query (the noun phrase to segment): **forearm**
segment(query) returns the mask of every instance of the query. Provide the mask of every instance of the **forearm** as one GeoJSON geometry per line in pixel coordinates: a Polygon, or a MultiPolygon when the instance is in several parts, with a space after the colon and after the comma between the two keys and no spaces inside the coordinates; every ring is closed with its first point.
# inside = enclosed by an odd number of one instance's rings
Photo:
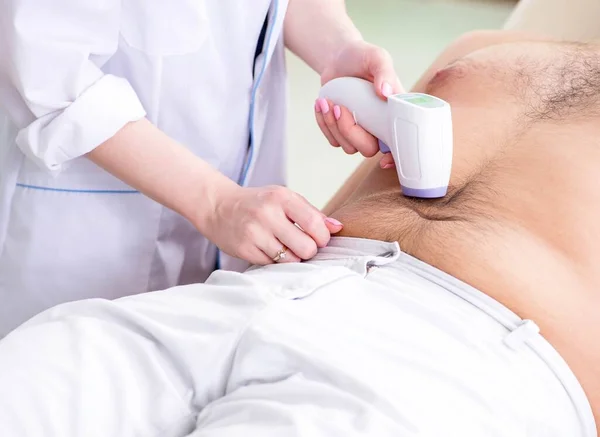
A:
{"type": "Polygon", "coordinates": [[[284,26],[284,36],[287,47],[309,65],[316,73],[321,74],[325,65],[333,58],[346,42],[363,38],[346,12],[345,1],[341,0],[290,0],[284,26]]]}
{"type": "Polygon", "coordinates": [[[89,159],[115,176],[154,200],[179,213],[197,226],[204,222],[216,204],[215,194],[220,191],[236,187],[237,185],[154,126],[148,120],[144,119],[128,124],[110,139],[96,148],[87,155],[89,159]]]}

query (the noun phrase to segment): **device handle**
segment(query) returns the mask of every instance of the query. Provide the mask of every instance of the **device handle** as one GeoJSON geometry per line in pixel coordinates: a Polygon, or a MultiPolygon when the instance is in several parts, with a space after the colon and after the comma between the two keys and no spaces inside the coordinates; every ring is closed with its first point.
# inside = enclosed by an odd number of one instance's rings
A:
{"type": "Polygon", "coordinates": [[[390,144],[390,123],[389,123],[387,102],[380,98],[375,92],[373,83],[363,79],[351,77],[340,77],[332,80],[324,85],[320,90],[319,97],[328,99],[338,105],[346,107],[353,114],[357,124],[386,144],[390,144]]]}

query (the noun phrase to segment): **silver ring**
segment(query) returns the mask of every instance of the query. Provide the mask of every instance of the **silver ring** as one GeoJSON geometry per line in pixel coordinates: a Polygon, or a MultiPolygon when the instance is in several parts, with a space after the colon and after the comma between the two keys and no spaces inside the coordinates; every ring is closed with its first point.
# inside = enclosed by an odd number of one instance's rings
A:
{"type": "Polygon", "coordinates": [[[287,252],[287,248],[284,246],[277,252],[276,256],[271,259],[275,262],[278,262],[286,258],[287,252]]]}

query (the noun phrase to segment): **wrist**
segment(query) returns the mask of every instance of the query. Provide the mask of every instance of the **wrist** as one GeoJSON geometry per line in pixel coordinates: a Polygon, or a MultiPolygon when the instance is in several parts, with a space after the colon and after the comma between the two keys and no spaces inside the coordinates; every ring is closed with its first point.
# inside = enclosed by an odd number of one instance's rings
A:
{"type": "Polygon", "coordinates": [[[214,173],[207,177],[201,178],[204,180],[199,182],[200,190],[196,190],[196,195],[191,201],[189,211],[184,215],[200,232],[206,236],[215,225],[217,218],[219,209],[227,198],[242,188],[237,184],[214,169],[214,173]]]}
{"type": "Polygon", "coordinates": [[[320,75],[331,60],[335,58],[341,49],[352,41],[362,40],[362,36],[348,15],[344,0],[329,0],[325,2],[318,0],[290,0],[284,24],[284,38],[286,46],[320,75]]]}
{"type": "Polygon", "coordinates": [[[346,34],[342,35],[338,35],[338,38],[330,43],[329,49],[323,55],[316,66],[315,71],[321,76],[326,67],[331,64],[334,63],[344,49],[351,45],[363,43],[365,42],[361,34],[356,29],[356,33],[350,31],[346,34]]]}

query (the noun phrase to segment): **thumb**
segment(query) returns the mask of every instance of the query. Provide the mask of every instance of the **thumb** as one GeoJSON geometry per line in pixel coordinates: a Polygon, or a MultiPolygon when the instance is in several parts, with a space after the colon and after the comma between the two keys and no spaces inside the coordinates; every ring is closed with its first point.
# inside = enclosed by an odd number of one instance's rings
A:
{"type": "Polygon", "coordinates": [[[388,52],[382,49],[379,49],[373,53],[369,68],[372,75],[375,88],[378,96],[385,99],[391,95],[405,92],[404,88],[395,71],[392,59],[388,52]]]}

